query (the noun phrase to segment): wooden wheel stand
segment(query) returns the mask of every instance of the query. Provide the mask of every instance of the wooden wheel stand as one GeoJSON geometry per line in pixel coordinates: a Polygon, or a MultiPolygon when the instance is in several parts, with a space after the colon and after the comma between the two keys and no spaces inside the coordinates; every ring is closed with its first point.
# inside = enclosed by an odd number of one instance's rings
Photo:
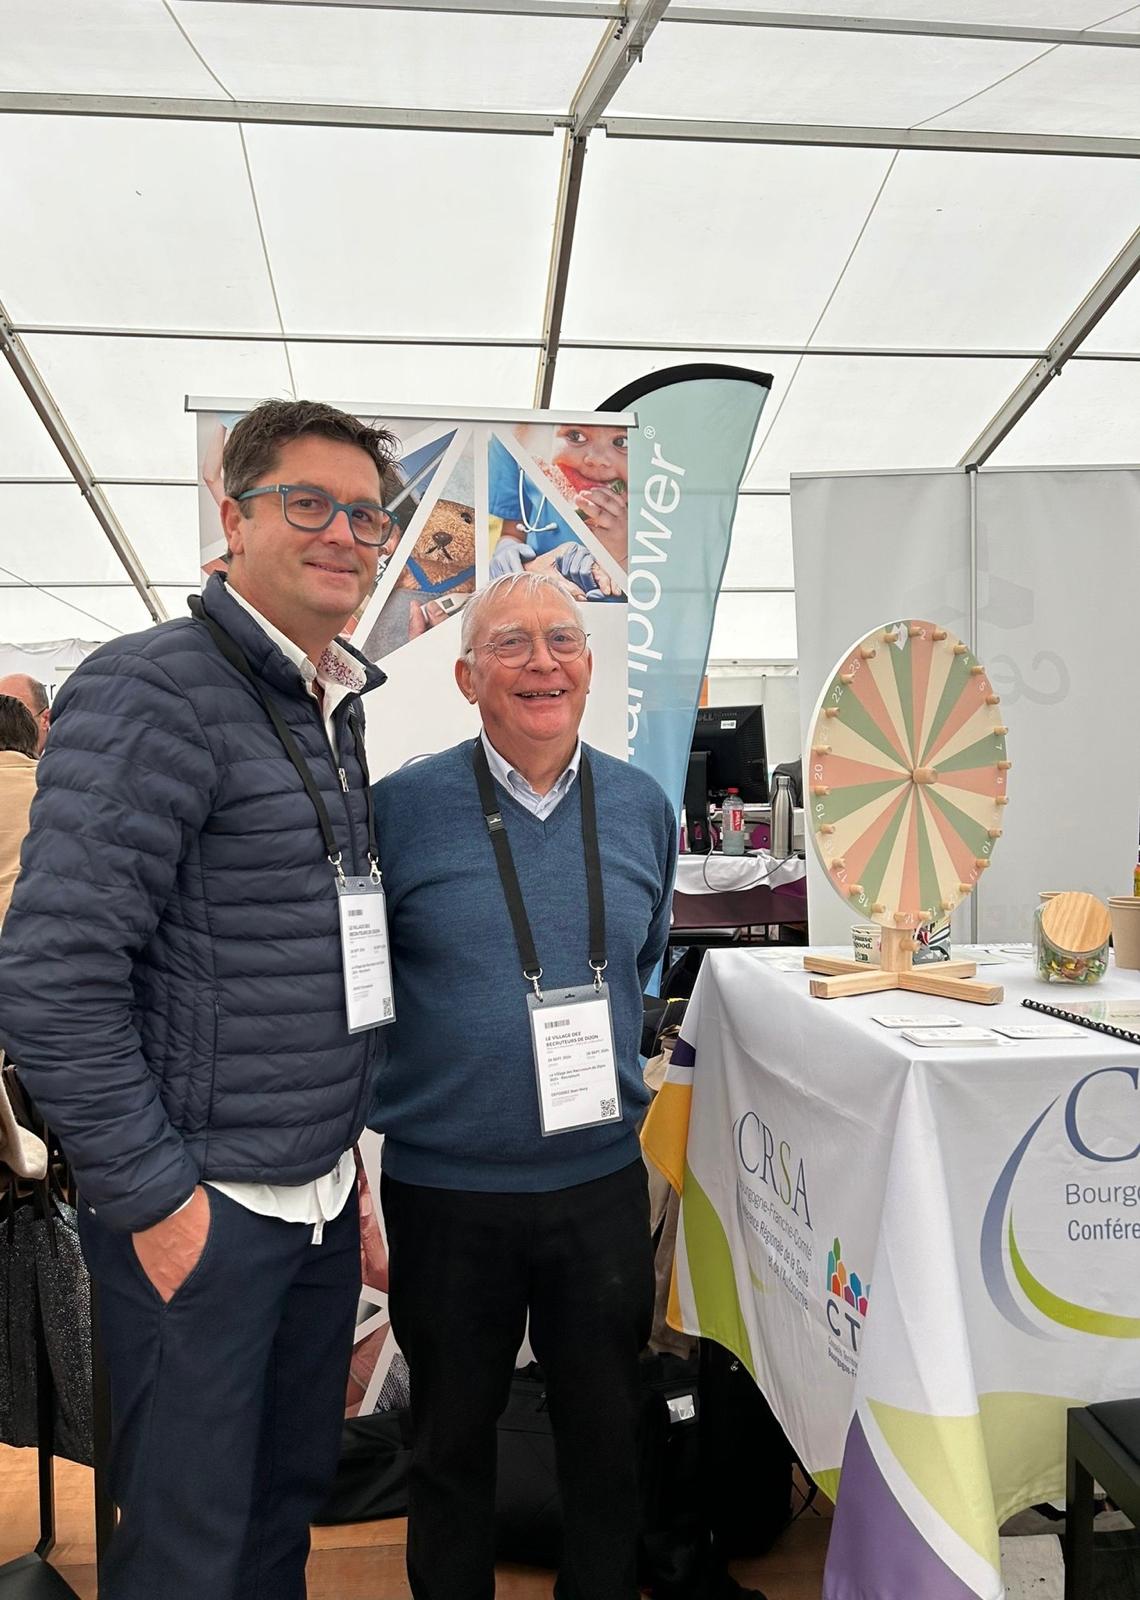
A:
{"type": "Polygon", "coordinates": [[[812,955],[804,956],[804,967],[808,971],[827,975],[810,981],[812,997],[829,999],[898,989],[985,1004],[996,1004],[1004,998],[1003,986],[976,980],[976,962],[950,960],[930,968],[916,968],[913,963],[914,939],[911,930],[883,927],[882,931],[880,964],[877,968],[846,959],[812,955]]]}

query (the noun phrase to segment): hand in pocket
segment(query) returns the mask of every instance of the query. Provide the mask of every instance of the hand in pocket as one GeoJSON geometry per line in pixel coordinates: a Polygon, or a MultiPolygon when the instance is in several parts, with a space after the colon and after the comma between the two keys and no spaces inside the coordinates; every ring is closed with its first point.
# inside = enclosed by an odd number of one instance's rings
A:
{"type": "Polygon", "coordinates": [[[164,1303],[169,1303],[198,1264],[206,1244],[211,1222],[210,1201],[204,1186],[198,1185],[187,1205],[159,1223],[132,1236],[136,1255],[145,1274],[164,1303]]]}

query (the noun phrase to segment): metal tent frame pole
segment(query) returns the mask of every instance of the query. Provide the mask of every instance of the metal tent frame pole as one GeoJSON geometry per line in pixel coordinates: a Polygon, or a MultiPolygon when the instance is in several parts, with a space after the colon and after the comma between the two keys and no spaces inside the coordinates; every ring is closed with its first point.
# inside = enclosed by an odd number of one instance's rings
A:
{"type": "Polygon", "coordinates": [[[166,620],[166,611],[159,597],[153,590],[141,563],[106,496],[97,483],[73,433],[18,335],[14,332],[6,310],[0,303],[0,350],[63,460],[79,490],[151,616],[156,622],[166,620]]]}
{"type": "Polygon", "coordinates": [[[1065,323],[1041,359],[1025,377],[971,445],[959,464],[968,468],[982,466],[1054,379],[1112,305],[1140,272],[1140,231],[1139,227],[1075,311],[1065,323]]]}

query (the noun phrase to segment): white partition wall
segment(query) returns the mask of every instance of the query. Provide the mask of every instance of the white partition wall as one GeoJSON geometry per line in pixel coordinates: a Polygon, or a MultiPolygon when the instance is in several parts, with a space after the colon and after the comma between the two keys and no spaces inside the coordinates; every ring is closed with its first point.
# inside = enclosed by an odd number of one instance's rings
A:
{"type": "Polygon", "coordinates": [[[1140,679],[1140,470],[981,471],[977,483],[978,565],[977,650],[1008,713],[1011,776],[1008,831],[980,888],[981,928],[998,937],[1028,937],[1026,916],[1040,889],[1084,888],[1102,897],[1131,893],[1140,800],[1140,740],[1130,701],[1140,679]]]}
{"type": "MultiPolygon", "coordinates": [[[[846,646],[879,623],[910,615],[942,621],[973,644],[1006,708],[1012,767],[1005,836],[975,897],[979,938],[1016,941],[1030,937],[1032,907],[1041,888],[1084,888],[1101,896],[1130,892],[1140,809],[1140,743],[1127,712],[1130,690],[1140,676],[1140,470],[1118,468],[792,477],[792,518],[797,604],[801,724],[806,730],[822,687],[846,646]]],[[[813,943],[843,943],[853,920],[809,852],[809,914],[813,943]]],[[[955,938],[968,935],[970,906],[955,918],[955,938]]]]}
{"type": "MultiPolygon", "coordinates": [[[[970,490],[962,472],[936,473],[792,477],[792,524],[795,573],[801,729],[808,730],[817,700],[840,657],[851,643],[880,623],[908,614],[931,615],[967,630],[970,602],[970,490]]],[[[853,917],[828,882],[808,841],[809,930],[814,944],[848,943],[853,917]]]]}

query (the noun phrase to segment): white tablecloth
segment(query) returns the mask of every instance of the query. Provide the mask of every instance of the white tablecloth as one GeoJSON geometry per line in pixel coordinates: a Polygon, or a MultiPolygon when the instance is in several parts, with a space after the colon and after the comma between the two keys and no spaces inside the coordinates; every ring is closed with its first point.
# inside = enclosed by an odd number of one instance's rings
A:
{"type": "Polygon", "coordinates": [[[758,887],[778,888],[803,879],[807,873],[804,859],[797,857],[782,861],[762,853],[743,856],[727,856],[716,852],[704,856],[684,854],[679,855],[675,885],[676,892],[691,895],[744,891],[758,887]]]}
{"type": "Polygon", "coordinates": [[[706,956],[672,1066],[647,1131],[647,1143],[684,1183],[672,1310],[687,1331],[713,1337],[746,1361],[813,1476],[838,1499],[824,1587],[825,1600],[998,1600],[1002,1593],[997,1528],[1016,1509],[1062,1494],[1066,1407],[1140,1392],[1140,1048],[1086,1030],[1071,1040],[925,1050],[872,1020],[877,1013],[957,1014],[966,1025],[1040,1021],[1019,999],[1140,998],[1140,975],[1113,971],[1095,990],[1044,985],[1026,960],[985,970],[1007,990],[1001,1007],[983,1007],[900,992],[818,1001],[789,957],[726,949],[706,956]],[[691,1111],[691,1115],[683,1159],[675,1141],[691,1111]]]}

